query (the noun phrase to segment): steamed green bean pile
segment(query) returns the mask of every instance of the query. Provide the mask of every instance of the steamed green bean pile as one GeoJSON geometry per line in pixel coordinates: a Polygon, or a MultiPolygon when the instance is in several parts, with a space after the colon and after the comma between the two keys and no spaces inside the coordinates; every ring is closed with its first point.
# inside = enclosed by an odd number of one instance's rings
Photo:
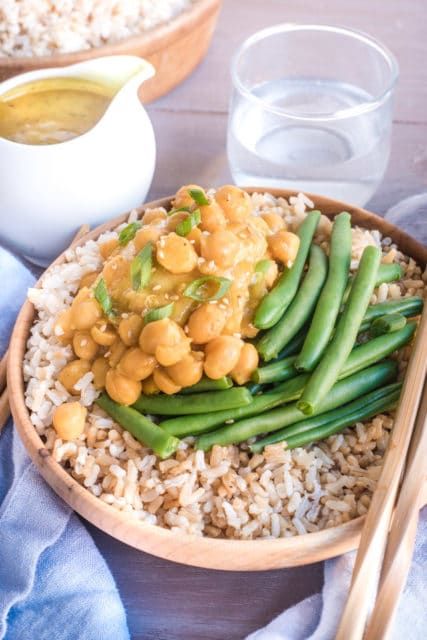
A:
{"type": "Polygon", "coordinates": [[[364,250],[355,273],[350,272],[352,246],[351,217],[346,211],[335,216],[328,248],[314,242],[321,212],[311,211],[297,231],[300,243],[294,264],[284,268],[271,289],[263,298],[254,312],[253,323],[260,332],[254,341],[261,361],[252,375],[252,382],[240,386],[228,376],[215,380],[207,378],[175,395],[143,395],[130,407],[122,407],[104,394],[96,402],[127,430],[161,457],[172,455],[179,446],[180,438],[194,436],[196,448],[207,451],[216,444],[223,446],[248,442],[251,452],[259,453],[268,445],[279,443],[290,449],[319,441],[380,413],[392,410],[398,402],[401,386],[398,376],[398,366],[393,354],[412,340],[417,327],[416,316],[422,311],[423,301],[419,296],[404,297],[370,305],[375,286],[401,279],[404,271],[399,264],[382,264],[381,248],[369,245],[364,250]]]}

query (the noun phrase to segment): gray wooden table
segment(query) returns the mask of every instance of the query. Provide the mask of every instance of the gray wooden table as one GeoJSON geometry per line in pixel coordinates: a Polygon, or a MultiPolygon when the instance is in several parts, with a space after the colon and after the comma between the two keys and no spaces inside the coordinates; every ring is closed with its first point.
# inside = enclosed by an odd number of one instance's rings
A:
{"type": "MultiPolygon", "coordinates": [[[[368,206],[381,214],[402,198],[427,190],[427,42],[425,30],[427,8],[424,0],[359,0],[353,3],[334,0],[225,0],[215,37],[207,58],[189,79],[173,92],[149,107],[158,142],[158,163],[150,195],[152,199],[172,193],[182,184],[194,182],[204,185],[216,185],[230,181],[225,151],[228,97],[230,88],[229,73],[230,56],[244,37],[261,28],[283,21],[314,22],[339,24],[364,30],[386,43],[399,59],[401,75],[397,94],[391,159],[385,180],[368,206]]],[[[284,609],[320,589],[322,584],[322,565],[253,574],[208,571],[174,564],[137,551],[104,534],[93,527],[89,527],[96,543],[112,570],[127,611],[132,638],[138,640],[237,640],[265,623],[284,609]]]]}

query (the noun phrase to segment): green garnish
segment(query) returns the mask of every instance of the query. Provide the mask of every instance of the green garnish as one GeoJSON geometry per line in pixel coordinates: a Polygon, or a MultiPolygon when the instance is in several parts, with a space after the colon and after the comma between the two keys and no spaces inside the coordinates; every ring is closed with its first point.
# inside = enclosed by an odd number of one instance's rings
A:
{"type": "Polygon", "coordinates": [[[264,275],[266,275],[271,266],[273,261],[268,259],[263,259],[259,261],[258,261],[255,266],[255,272],[264,275]]]}
{"type": "Polygon", "coordinates": [[[144,316],[144,320],[145,324],[165,318],[170,317],[173,311],[174,303],[172,302],[168,304],[161,307],[155,308],[148,311],[144,316]]]}
{"type": "Polygon", "coordinates": [[[191,213],[191,209],[187,206],[185,206],[181,207],[172,209],[168,212],[167,213],[168,216],[171,216],[179,212],[186,212],[191,213]]]}
{"type": "Polygon", "coordinates": [[[202,190],[196,189],[189,189],[188,192],[192,199],[195,201],[197,205],[202,206],[209,205],[209,201],[205,194],[202,190]]]}
{"type": "Polygon", "coordinates": [[[201,210],[197,209],[187,215],[187,217],[178,224],[175,230],[176,233],[181,236],[187,236],[191,232],[192,228],[198,225],[201,220],[201,216],[200,211],[201,210]]]}
{"type": "Polygon", "coordinates": [[[134,291],[139,291],[145,287],[149,282],[151,277],[152,261],[152,243],[148,242],[132,261],[130,267],[130,272],[132,287],[134,291]]]}
{"type": "Polygon", "coordinates": [[[123,229],[120,231],[118,239],[120,245],[123,246],[127,245],[135,236],[138,230],[141,228],[142,224],[136,221],[129,224],[123,229]]]}
{"type": "Polygon", "coordinates": [[[232,283],[232,281],[226,278],[208,275],[197,279],[190,283],[186,288],[182,294],[185,296],[201,302],[206,302],[220,299],[227,293],[232,283]]]}
{"type": "Polygon", "coordinates": [[[112,306],[112,300],[110,296],[104,279],[100,278],[94,290],[94,295],[96,299],[100,305],[103,311],[107,316],[111,315],[113,311],[112,306]]]}

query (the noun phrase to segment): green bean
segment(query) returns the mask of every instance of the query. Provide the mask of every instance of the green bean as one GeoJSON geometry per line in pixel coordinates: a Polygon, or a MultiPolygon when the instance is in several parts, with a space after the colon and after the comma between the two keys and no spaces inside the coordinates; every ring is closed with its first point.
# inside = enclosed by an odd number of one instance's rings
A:
{"type": "Polygon", "coordinates": [[[309,323],[308,323],[302,327],[302,328],[288,343],[280,352],[275,360],[276,361],[284,358],[289,356],[298,354],[303,344],[309,327],[309,323]]]}
{"type": "Polygon", "coordinates": [[[253,397],[252,403],[246,406],[230,410],[219,411],[196,415],[182,416],[163,421],[161,425],[164,430],[170,434],[183,437],[190,435],[195,435],[206,432],[226,422],[232,422],[239,419],[259,414],[270,409],[286,402],[290,402],[299,398],[308,379],[308,374],[303,374],[280,385],[270,392],[257,396],[253,397]]]}
{"type": "Polygon", "coordinates": [[[209,378],[203,378],[196,384],[186,388],[182,389],[180,393],[185,395],[209,391],[225,390],[230,388],[233,386],[233,382],[231,378],[227,376],[214,380],[209,378]]]}
{"type": "Polygon", "coordinates": [[[215,391],[195,394],[191,395],[166,395],[162,394],[148,396],[142,395],[132,407],[138,411],[152,414],[167,415],[175,415],[201,414],[211,411],[220,411],[226,409],[231,409],[247,405],[252,402],[252,396],[246,388],[242,387],[236,387],[222,391],[215,391]]]}
{"type": "MultiPolygon", "coordinates": [[[[341,379],[373,364],[386,357],[410,341],[415,331],[417,324],[414,322],[410,322],[402,329],[396,331],[391,335],[379,336],[353,348],[337,379],[341,379]]],[[[264,384],[268,384],[281,381],[292,377],[290,372],[296,357],[290,357],[256,369],[253,375],[255,379],[259,380],[264,384]]]]}
{"type": "Polygon", "coordinates": [[[291,268],[285,268],[277,283],[273,288],[263,299],[257,309],[254,318],[254,325],[258,328],[263,329],[267,329],[273,326],[280,318],[286,310],[296,294],[303,272],[305,263],[309,252],[313,236],[316,230],[321,215],[319,211],[311,211],[307,216],[300,226],[297,232],[300,239],[300,246],[295,260],[291,268]]]}
{"type": "MultiPolygon", "coordinates": [[[[375,287],[376,287],[383,283],[387,283],[399,280],[403,277],[404,271],[401,265],[397,263],[386,264],[382,263],[379,265],[375,287]]],[[[343,298],[342,302],[344,303],[347,301],[351,288],[353,280],[353,276],[350,276],[343,298]]]]}
{"type": "Polygon", "coordinates": [[[263,389],[263,384],[258,383],[254,382],[249,382],[249,383],[245,385],[245,386],[251,394],[253,396],[259,394],[263,389]]]}
{"type": "Polygon", "coordinates": [[[313,318],[301,352],[298,357],[295,366],[300,371],[312,371],[319,362],[326,347],[332,335],[341,305],[343,296],[347,282],[351,258],[351,217],[349,213],[343,212],[336,217],[333,224],[330,247],[328,276],[316,306],[313,318]]]}
{"type": "Polygon", "coordinates": [[[364,250],[354,281],[347,304],[339,321],[334,336],[326,349],[319,364],[314,371],[298,403],[298,408],[307,415],[311,415],[336,381],[341,370],[353,347],[361,324],[367,309],[375,284],[378,267],[381,257],[381,252],[377,247],[367,246],[364,250]]]}
{"type": "Polygon", "coordinates": [[[250,446],[251,451],[255,453],[261,452],[266,446],[287,440],[289,438],[322,426],[343,417],[353,414],[354,410],[362,411],[375,402],[382,401],[391,394],[399,395],[402,383],[397,382],[377,389],[341,407],[313,416],[274,432],[259,440],[250,446]]]}
{"type": "Polygon", "coordinates": [[[292,449],[323,440],[339,432],[348,427],[354,426],[355,423],[372,418],[379,413],[393,410],[397,405],[400,392],[397,391],[379,400],[375,403],[372,403],[351,414],[344,416],[324,425],[303,433],[292,436],[286,441],[286,449],[292,449]]]}
{"type": "Polygon", "coordinates": [[[296,356],[289,356],[289,357],[273,362],[270,364],[262,367],[258,367],[252,374],[252,380],[258,383],[265,384],[282,381],[295,377],[297,374],[294,364],[296,356]]]}
{"type": "Polygon", "coordinates": [[[401,314],[387,314],[387,315],[376,318],[372,323],[369,330],[370,335],[376,337],[381,335],[395,332],[401,329],[406,326],[407,321],[405,317],[401,314]]]}
{"type": "Polygon", "coordinates": [[[328,270],[328,259],[319,245],[313,244],[310,251],[310,258],[308,270],[299,289],[289,307],[276,324],[262,336],[257,345],[258,351],[265,362],[274,359],[280,351],[298,332],[306,323],[311,316],[322,290],[323,285],[326,279],[328,270]]]}
{"type": "MultiPolygon", "coordinates": [[[[306,415],[299,410],[296,402],[288,405],[270,410],[262,414],[247,418],[200,436],[197,441],[197,447],[204,450],[210,449],[213,445],[217,444],[222,446],[239,443],[264,433],[268,433],[305,419],[306,415]]],[[[336,383],[331,389],[327,396],[316,405],[315,410],[316,414],[328,411],[344,404],[395,379],[397,372],[397,363],[393,361],[385,361],[357,373],[336,383]]]]}
{"type": "Polygon", "coordinates": [[[159,426],[132,408],[118,404],[112,400],[104,393],[95,401],[99,406],[127,431],[129,431],[137,440],[153,450],[155,454],[162,458],[166,458],[170,456],[177,450],[179,443],[179,439],[167,433],[159,426]]]}
{"type": "Polygon", "coordinates": [[[374,338],[367,342],[357,346],[353,349],[339,375],[339,379],[345,377],[363,369],[388,356],[411,340],[417,326],[416,322],[410,322],[402,329],[393,333],[374,338]]]}
{"type": "Polygon", "coordinates": [[[423,308],[423,299],[418,296],[410,296],[412,297],[401,298],[371,305],[367,309],[363,322],[360,328],[360,332],[365,331],[369,328],[373,320],[384,315],[398,313],[407,317],[412,317],[420,314],[423,308]]]}

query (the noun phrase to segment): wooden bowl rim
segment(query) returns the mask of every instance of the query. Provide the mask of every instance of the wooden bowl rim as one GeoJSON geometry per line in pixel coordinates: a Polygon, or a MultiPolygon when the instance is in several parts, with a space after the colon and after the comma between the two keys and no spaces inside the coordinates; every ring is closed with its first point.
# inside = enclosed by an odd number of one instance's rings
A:
{"type": "MultiPolygon", "coordinates": [[[[24,400],[24,385],[22,373],[22,363],[30,330],[35,314],[33,306],[27,299],[18,316],[10,343],[8,361],[8,390],[12,413],[17,430],[29,454],[45,479],[52,487],[72,508],[89,521],[114,537],[141,550],[169,560],[200,567],[225,570],[263,570],[300,565],[315,562],[339,555],[357,547],[364,517],[358,517],[347,523],[316,532],[285,538],[274,539],[238,540],[218,539],[183,533],[175,533],[165,528],[130,519],[128,515],[106,504],[81,485],[51,456],[31,422],[24,400]]],[[[382,233],[391,236],[405,253],[413,257],[424,266],[427,262],[427,249],[410,236],[380,217],[361,208],[321,196],[306,194],[322,212],[331,217],[345,209],[358,218],[355,224],[370,228],[380,229],[382,233]]],[[[130,213],[126,213],[95,228],[71,246],[79,246],[126,221],[130,213]]],[[[249,193],[266,192],[287,198],[298,193],[290,190],[247,187],[249,193]]],[[[168,206],[172,197],[167,197],[142,205],[138,211],[151,207],[168,206]]],[[[48,268],[63,262],[65,258],[64,251],[48,268]]],[[[35,286],[41,286],[39,280],[35,286]]]]}
{"type": "Polygon", "coordinates": [[[131,49],[137,49],[140,55],[152,54],[162,49],[172,41],[179,39],[201,23],[207,20],[218,10],[223,0],[198,0],[196,3],[167,22],[159,25],[145,32],[127,37],[112,43],[73,52],[67,52],[41,56],[0,56],[0,68],[11,69],[53,67],[80,62],[90,57],[125,54],[131,49]]]}

